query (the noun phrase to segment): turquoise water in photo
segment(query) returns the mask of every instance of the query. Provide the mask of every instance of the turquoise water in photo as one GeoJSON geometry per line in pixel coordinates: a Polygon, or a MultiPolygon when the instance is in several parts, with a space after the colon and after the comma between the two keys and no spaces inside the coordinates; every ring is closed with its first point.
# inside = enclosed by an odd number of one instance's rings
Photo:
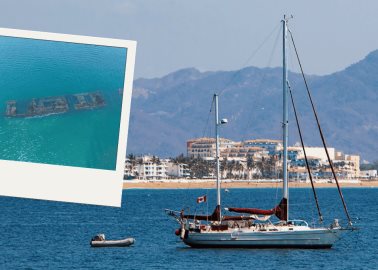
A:
{"type": "Polygon", "coordinates": [[[122,97],[118,89],[123,89],[124,81],[126,54],[126,48],[121,48],[91,45],[7,37],[0,37],[0,159],[71,166],[111,170],[115,170],[118,142],[122,97]],[[5,117],[6,107],[6,101],[10,100],[23,101],[29,101],[33,98],[54,97],[96,91],[102,91],[107,106],[93,109],[72,111],[62,114],[24,118],[17,118],[5,117]]]}
{"type": "MultiPolygon", "coordinates": [[[[304,250],[300,249],[196,249],[185,246],[174,233],[179,225],[164,213],[165,208],[180,210],[185,207],[196,208],[198,212],[206,211],[207,206],[212,211],[215,205],[215,190],[124,190],[121,208],[104,207],[4,197],[0,197],[1,213],[0,232],[0,269],[215,269],[219,270],[242,269],[330,269],[334,270],[357,269],[377,269],[378,239],[378,188],[344,188],[343,192],[350,212],[359,230],[345,233],[342,238],[330,249],[321,250],[313,249],[304,250]],[[105,233],[107,239],[118,239],[133,236],[137,241],[133,246],[124,248],[91,248],[89,244],[91,237],[98,233],[105,233]],[[208,195],[208,204],[196,204],[196,198],[203,195],[208,195]]],[[[227,193],[222,193],[224,207],[233,206],[271,208],[280,200],[281,191],[273,189],[232,189],[227,193]]],[[[290,216],[294,219],[304,219],[309,222],[318,219],[310,188],[290,189],[290,216]]],[[[340,218],[341,224],[346,224],[345,215],[336,188],[317,189],[320,205],[327,226],[336,218],[340,218]]]]}

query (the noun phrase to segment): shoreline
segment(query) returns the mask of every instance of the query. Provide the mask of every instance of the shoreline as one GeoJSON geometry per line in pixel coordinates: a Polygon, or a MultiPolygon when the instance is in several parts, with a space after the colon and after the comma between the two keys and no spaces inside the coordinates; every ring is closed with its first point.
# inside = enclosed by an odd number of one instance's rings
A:
{"type": "MultiPolygon", "coordinates": [[[[123,189],[208,189],[215,188],[216,183],[215,180],[188,180],[160,180],[151,181],[129,180],[123,181],[123,189]]],[[[235,180],[236,181],[226,180],[222,182],[222,188],[278,188],[282,187],[282,181],[251,181],[235,180]]],[[[355,180],[351,181],[340,180],[339,183],[342,188],[374,188],[378,187],[378,180],[370,181],[366,180],[360,181],[355,180]]],[[[311,188],[311,184],[304,182],[289,182],[290,188],[311,188]]],[[[318,182],[314,184],[315,188],[337,188],[336,183],[318,182]]]]}

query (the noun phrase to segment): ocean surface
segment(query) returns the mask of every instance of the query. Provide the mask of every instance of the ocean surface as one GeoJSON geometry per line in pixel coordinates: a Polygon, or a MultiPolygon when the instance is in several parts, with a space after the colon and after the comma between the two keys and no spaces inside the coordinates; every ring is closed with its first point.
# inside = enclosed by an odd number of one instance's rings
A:
{"type": "Polygon", "coordinates": [[[52,164],[111,170],[115,170],[119,131],[122,97],[118,90],[123,88],[125,71],[126,49],[102,46],[6,37],[0,36],[0,72],[1,76],[0,85],[0,159],[52,164]],[[23,118],[5,117],[6,107],[6,101],[15,100],[19,106],[20,111],[25,111],[33,98],[56,97],[96,91],[100,91],[105,98],[106,106],[95,109],[72,111],[62,114],[23,118]]]}
{"type": "MultiPolygon", "coordinates": [[[[228,269],[378,269],[378,188],[345,188],[344,193],[351,214],[359,230],[346,233],[343,238],[330,249],[322,250],[280,249],[194,249],[186,246],[173,234],[178,224],[164,213],[165,208],[175,209],[179,210],[184,207],[189,207],[198,213],[207,209],[213,210],[216,193],[212,190],[124,190],[122,208],[113,208],[4,197],[0,197],[1,213],[0,232],[0,269],[228,269]],[[125,248],[90,248],[89,243],[91,237],[98,233],[105,233],[108,239],[131,237],[137,238],[134,246],[125,248]],[[196,197],[208,194],[208,204],[195,204],[196,197]]],[[[222,193],[224,205],[270,208],[279,200],[281,190],[271,189],[230,189],[229,193],[222,193]]],[[[312,221],[317,219],[310,188],[290,190],[290,217],[312,221]]],[[[342,224],[346,223],[337,190],[333,188],[318,189],[321,208],[326,219],[325,224],[331,223],[333,218],[340,218],[342,224]]]]}

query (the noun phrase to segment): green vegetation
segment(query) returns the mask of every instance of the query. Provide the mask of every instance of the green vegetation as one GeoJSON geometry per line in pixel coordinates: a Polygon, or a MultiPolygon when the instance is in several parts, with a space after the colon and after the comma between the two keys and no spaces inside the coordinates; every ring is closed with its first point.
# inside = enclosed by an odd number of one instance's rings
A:
{"type": "Polygon", "coordinates": [[[378,160],[376,161],[372,162],[374,163],[365,164],[361,164],[360,166],[360,170],[378,170],[378,160]]]}
{"type": "MultiPolygon", "coordinates": [[[[253,160],[252,157],[248,157],[246,162],[231,160],[229,160],[226,158],[221,159],[220,164],[221,173],[222,178],[233,179],[247,179],[272,178],[276,178],[281,176],[280,169],[276,165],[277,157],[273,156],[268,157],[270,158],[263,158],[257,161],[253,160]]],[[[215,167],[215,160],[206,160],[199,158],[187,157],[182,154],[174,158],[171,158],[172,161],[176,163],[182,163],[187,164],[190,171],[190,178],[215,178],[216,174],[215,167]]]]}

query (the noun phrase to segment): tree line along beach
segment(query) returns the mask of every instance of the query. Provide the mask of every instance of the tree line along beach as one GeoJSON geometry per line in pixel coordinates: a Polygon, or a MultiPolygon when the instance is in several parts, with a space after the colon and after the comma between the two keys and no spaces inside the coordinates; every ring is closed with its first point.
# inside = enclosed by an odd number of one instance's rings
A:
{"type": "MultiPolygon", "coordinates": [[[[145,189],[208,189],[215,187],[215,180],[204,179],[202,180],[177,180],[171,179],[173,180],[151,180],[147,181],[139,180],[127,180],[123,182],[123,189],[136,189],[140,188],[145,189]]],[[[252,180],[248,181],[242,180],[222,180],[222,188],[281,188],[282,184],[282,181],[276,181],[252,180]]],[[[366,188],[370,187],[374,188],[378,187],[378,179],[361,181],[357,179],[358,180],[345,181],[341,180],[340,185],[345,188],[366,188]]],[[[314,187],[321,188],[336,188],[336,184],[328,181],[316,182],[314,187]]],[[[294,181],[289,183],[291,188],[311,188],[310,183],[294,181]]]]}

